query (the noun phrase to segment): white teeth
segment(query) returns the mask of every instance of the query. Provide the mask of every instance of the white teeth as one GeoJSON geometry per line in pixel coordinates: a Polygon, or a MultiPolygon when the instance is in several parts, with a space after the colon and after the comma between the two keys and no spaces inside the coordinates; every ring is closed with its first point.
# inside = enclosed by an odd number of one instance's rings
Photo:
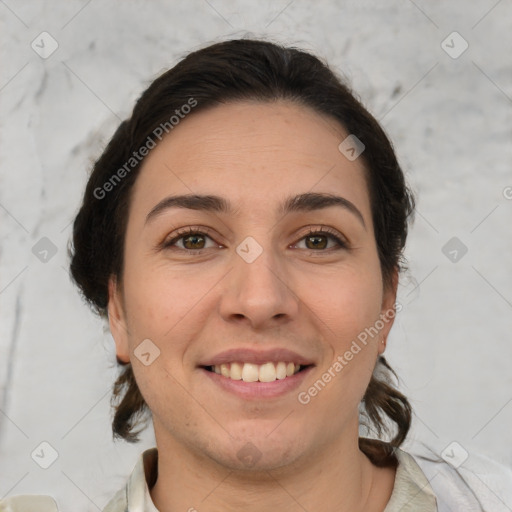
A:
{"type": "Polygon", "coordinates": [[[235,380],[241,380],[242,378],[242,367],[237,363],[231,363],[230,368],[230,375],[227,377],[235,380]]]}
{"type": "Polygon", "coordinates": [[[230,377],[230,370],[228,365],[226,364],[221,364],[220,367],[221,374],[225,377],[230,377]]]}
{"type": "Polygon", "coordinates": [[[269,362],[260,365],[249,363],[239,363],[235,362],[228,364],[215,365],[212,369],[215,373],[234,380],[242,380],[245,382],[272,382],[277,379],[282,380],[293,375],[299,371],[301,367],[291,362],[287,363],[282,361],[277,363],[269,362]]]}
{"type": "Polygon", "coordinates": [[[258,369],[258,365],[249,363],[245,363],[242,370],[242,380],[245,382],[254,382],[258,381],[259,373],[258,369]]]}
{"type": "Polygon", "coordinates": [[[286,370],[287,366],[286,363],[282,362],[278,362],[277,366],[276,367],[276,375],[277,379],[281,380],[285,378],[286,378],[286,370]]]}
{"type": "Polygon", "coordinates": [[[276,369],[273,363],[269,362],[264,364],[259,367],[259,381],[262,382],[271,382],[276,380],[276,369]]]}

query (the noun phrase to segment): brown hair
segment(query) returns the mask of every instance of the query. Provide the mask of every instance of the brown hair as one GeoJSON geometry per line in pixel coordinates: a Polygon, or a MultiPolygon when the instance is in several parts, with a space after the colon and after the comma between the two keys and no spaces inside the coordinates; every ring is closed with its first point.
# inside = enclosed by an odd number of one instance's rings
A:
{"type": "MultiPolygon", "coordinates": [[[[172,118],[184,110],[184,105],[194,105],[193,112],[234,100],[276,101],[282,99],[290,100],[337,120],[349,134],[355,135],[366,147],[361,157],[365,166],[376,240],[384,285],[390,287],[394,271],[403,268],[402,254],[407,235],[408,220],[414,209],[414,199],[407,186],[391,144],[380,125],[356,98],[347,85],[324,63],[305,51],[259,40],[241,39],[217,43],[189,54],[175,66],[154,80],[137,101],[130,118],[122,122],[94,166],[86,188],[81,208],[74,222],[72,245],[70,249],[72,277],[89,303],[104,318],[107,313],[109,276],[122,277],[124,240],[131,192],[143,159],[138,156],[140,148],[153,141],[161,126],[168,132],[173,128],[172,118]]],[[[405,396],[395,389],[389,380],[377,379],[374,372],[363,399],[364,413],[380,434],[391,431],[383,415],[396,424],[397,432],[388,445],[396,448],[404,441],[411,424],[411,407],[405,396]]],[[[147,406],[138,388],[132,369],[128,363],[115,383],[112,401],[115,411],[112,427],[114,436],[133,442],[138,440],[136,428],[142,422],[147,406]]],[[[361,449],[377,464],[390,464],[389,453],[383,453],[371,439],[360,438],[361,449]]],[[[381,355],[376,363],[389,376],[393,371],[381,355]]]]}

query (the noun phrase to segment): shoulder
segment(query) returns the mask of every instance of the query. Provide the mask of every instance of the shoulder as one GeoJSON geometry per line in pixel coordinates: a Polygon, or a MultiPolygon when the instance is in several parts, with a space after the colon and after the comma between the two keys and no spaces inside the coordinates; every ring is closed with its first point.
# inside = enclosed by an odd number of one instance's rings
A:
{"type": "Polygon", "coordinates": [[[57,504],[52,497],[39,495],[21,495],[5,498],[0,500],[0,512],[20,512],[36,510],[39,512],[58,512],[57,504]]]}
{"type": "Polygon", "coordinates": [[[142,453],[139,457],[136,464],[127,481],[125,486],[116,493],[103,510],[103,512],[125,512],[129,511],[138,512],[158,512],[154,506],[148,489],[156,482],[158,453],[157,448],[150,448],[142,453]]]}
{"type": "Polygon", "coordinates": [[[128,511],[127,504],[128,506],[126,489],[124,488],[118,491],[111,499],[103,510],[103,512],[124,512],[128,511]]]}
{"type": "Polygon", "coordinates": [[[424,444],[418,445],[407,452],[400,450],[402,458],[412,457],[427,479],[436,497],[439,512],[449,512],[453,510],[464,510],[468,512],[490,510],[494,512],[510,512],[512,508],[512,469],[477,451],[467,452],[460,444],[453,442],[439,454],[424,444]]]}
{"type": "MultiPolygon", "coordinates": [[[[156,481],[158,452],[156,448],[152,448],[143,452],[139,457],[135,466],[124,487],[117,492],[110,500],[102,512],[125,512],[129,511],[136,512],[158,512],[151,500],[149,488],[156,481]]],[[[0,512],[60,512],[54,499],[50,496],[21,495],[0,499],[0,512]]]]}
{"type": "MultiPolygon", "coordinates": [[[[6,498],[0,500],[0,512],[25,512],[29,511],[46,512],[59,512],[57,504],[53,498],[49,496],[39,495],[18,495],[6,498]]],[[[126,512],[127,508],[126,490],[121,488],[109,502],[103,512],[126,512]]]]}

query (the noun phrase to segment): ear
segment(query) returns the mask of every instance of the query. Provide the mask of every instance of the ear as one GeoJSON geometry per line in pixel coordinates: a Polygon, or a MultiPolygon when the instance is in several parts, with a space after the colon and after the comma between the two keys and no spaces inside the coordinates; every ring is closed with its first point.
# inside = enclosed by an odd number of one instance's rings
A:
{"type": "Polygon", "coordinates": [[[398,282],[398,268],[394,269],[390,284],[385,286],[383,293],[383,297],[380,317],[384,325],[380,332],[378,347],[379,355],[385,351],[386,347],[386,342],[397,312],[395,307],[396,301],[398,282]]]}
{"type": "Polygon", "coordinates": [[[126,323],[126,318],[122,298],[122,292],[115,276],[110,276],[108,284],[108,292],[109,296],[108,305],[108,315],[110,330],[115,342],[117,359],[122,362],[126,363],[130,363],[130,354],[128,338],[128,331],[126,323]]]}

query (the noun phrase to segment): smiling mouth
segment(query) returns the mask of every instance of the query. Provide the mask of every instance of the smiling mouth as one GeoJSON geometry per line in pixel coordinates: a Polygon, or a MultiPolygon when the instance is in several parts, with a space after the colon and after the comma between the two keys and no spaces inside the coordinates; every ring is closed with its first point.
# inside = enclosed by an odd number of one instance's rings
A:
{"type": "Polygon", "coordinates": [[[301,365],[290,362],[278,361],[280,362],[268,362],[261,365],[252,363],[234,362],[211,366],[202,366],[206,370],[218,374],[228,379],[246,382],[272,382],[278,380],[283,380],[300,372],[313,365],[301,365]]]}

